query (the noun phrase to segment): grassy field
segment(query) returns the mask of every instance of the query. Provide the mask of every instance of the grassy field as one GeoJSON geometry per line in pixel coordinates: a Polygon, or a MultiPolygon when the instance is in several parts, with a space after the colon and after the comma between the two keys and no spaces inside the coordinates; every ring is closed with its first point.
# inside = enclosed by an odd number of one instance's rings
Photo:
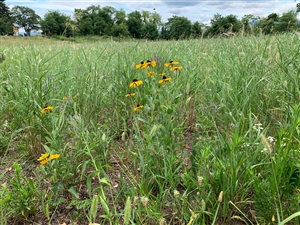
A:
{"type": "Polygon", "coordinates": [[[144,224],[148,225],[155,224],[208,224],[300,224],[300,164],[299,160],[300,142],[300,37],[296,34],[287,34],[279,36],[241,37],[196,40],[148,42],[143,41],[119,42],[112,41],[71,43],[39,38],[0,38],[0,76],[1,80],[0,97],[0,224],[144,224]]]}

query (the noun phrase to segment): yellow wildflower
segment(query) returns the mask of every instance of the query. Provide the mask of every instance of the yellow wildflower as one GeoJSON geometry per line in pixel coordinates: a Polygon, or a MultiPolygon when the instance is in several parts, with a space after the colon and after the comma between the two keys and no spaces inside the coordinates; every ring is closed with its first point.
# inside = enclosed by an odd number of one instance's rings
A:
{"type": "Polygon", "coordinates": [[[136,69],[145,69],[150,67],[154,67],[156,66],[156,62],[155,60],[151,61],[152,60],[148,60],[145,62],[143,61],[136,65],[136,69]]]}
{"type": "Polygon", "coordinates": [[[144,61],[141,61],[137,66],[136,64],[136,69],[144,68],[143,67],[145,63],[144,62],[144,61]]]}
{"type": "Polygon", "coordinates": [[[52,154],[51,156],[50,154],[49,160],[56,159],[60,157],[60,154],[52,154]]]}
{"type": "Polygon", "coordinates": [[[48,163],[48,159],[47,159],[40,161],[40,165],[44,165],[48,163]]]}
{"type": "Polygon", "coordinates": [[[141,105],[137,105],[134,109],[134,111],[137,111],[145,107],[141,105]]]}
{"type": "Polygon", "coordinates": [[[53,106],[44,106],[42,110],[41,111],[42,114],[46,113],[48,111],[52,111],[53,110],[53,106]]]}
{"type": "Polygon", "coordinates": [[[155,72],[151,71],[150,71],[146,74],[150,77],[155,76],[157,74],[155,72]]]}
{"type": "Polygon", "coordinates": [[[155,60],[151,61],[152,60],[146,60],[148,61],[144,64],[146,64],[145,68],[147,68],[151,66],[151,67],[155,67],[156,65],[156,61],[155,60]]]}
{"type": "Polygon", "coordinates": [[[175,65],[179,64],[179,62],[174,61],[170,60],[172,61],[168,61],[170,62],[165,64],[166,67],[170,67],[171,65],[171,67],[175,65]]]}
{"type": "Polygon", "coordinates": [[[167,83],[171,81],[173,79],[170,77],[163,76],[163,79],[159,80],[159,84],[167,83]]]}
{"type": "Polygon", "coordinates": [[[170,67],[170,71],[175,71],[180,70],[184,67],[180,66],[175,66],[171,68],[170,67]]]}
{"type": "Polygon", "coordinates": [[[38,161],[41,161],[49,157],[50,154],[48,152],[43,154],[38,158],[38,161]]]}
{"type": "Polygon", "coordinates": [[[65,95],[63,98],[63,100],[67,100],[68,99],[65,95]]]}
{"type": "Polygon", "coordinates": [[[134,88],[143,84],[143,82],[144,81],[135,79],[130,83],[129,87],[130,85],[130,88],[134,88]]]}
{"type": "Polygon", "coordinates": [[[126,97],[130,97],[135,96],[135,93],[128,93],[124,96],[126,97]]]}
{"type": "Polygon", "coordinates": [[[162,72],[157,75],[162,76],[163,76],[167,73],[164,72],[162,72]]]}
{"type": "Polygon", "coordinates": [[[60,154],[54,154],[50,155],[48,152],[43,154],[37,159],[40,163],[40,165],[44,165],[46,164],[51,160],[56,159],[60,157],[60,154]]]}

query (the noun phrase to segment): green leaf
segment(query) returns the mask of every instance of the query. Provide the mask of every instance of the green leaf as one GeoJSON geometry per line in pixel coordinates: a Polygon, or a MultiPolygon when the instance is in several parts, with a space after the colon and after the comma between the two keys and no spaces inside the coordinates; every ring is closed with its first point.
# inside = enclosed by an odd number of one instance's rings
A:
{"type": "Polygon", "coordinates": [[[72,194],[75,198],[79,199],[79,195],[77,191],[76,192],[75,187],[72,187],[68,189],[68,192],[72,194]]]}
{"type": "Polygon", "coordinates": [[[92,186],[92,179],[94,175],[94,173],[90,173],[87,178],[86,183],[89,197],[90,196],[91,198],[92,186]]]}
{"type": "Polygon", "coordinates": [[[55,205],[54,206],[60,205],[62,203],[66,201],[66,199],[61,197],[59,198],[51,204],[55,205]]]}
{"type": "Polygon", "coordinates": [[[139,118],[138,116],[138,120],[139,120],[145,123],[149,123],[148,122],[146,119],[146,118],[140,116],[139,118]]]}
{"type": "Polygon", "coordinates": [[[129,196],[128,195],[126,202],[124,212],[125,210],[124,219],[124,224],[127,225],[129,224],[131,211],[131,200],[129,196]]]}
{"type": "Polygon", "coordinates": [[[172,114],[173,113],[173,109],[172,108],[168,108],[167,111],[168,114],[172,114]]]}
{"type": "Polygon", "coordinates": [[[296,217],[300,216],[300,211],[298,212],[297,212],[288,217],[279,224],[280,225],[284,225],[296,217]]]}
{"type": "Polygon", "coordinates": [[[92,199],[92,201],[90,210],[89,214],[90,212],[90,220],[93,220],[93,222],[96,218],[98,207],[98,195],[94,195],[92,199]]]}

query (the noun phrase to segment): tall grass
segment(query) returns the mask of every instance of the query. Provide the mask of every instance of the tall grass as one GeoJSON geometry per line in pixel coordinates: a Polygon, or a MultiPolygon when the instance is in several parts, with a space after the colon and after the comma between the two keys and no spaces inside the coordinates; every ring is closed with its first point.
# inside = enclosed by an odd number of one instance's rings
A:
{"type": "Polygon", "coordinates": [[[0,96],[1,106],[0,127],[1,180],[3,184],[0,192],[1,224],[10,224],[14,221],[30,221],[43,220],[53,224],[59,221],[59,209],[64,208],[65,214],[72,222],[108,224],[278,224],[290,220],[294,224],[298,224],[300,172],[299,163],[299,127],[300,119],[299,92],[300,74],[299,37],[291,33],[278,36],[244,37],[179,41],[141,42],[137,41],[125,42],[108,41],[89,43],[52,42],[48,40],[39,40],[14,45],[1,39],[0,52],[5,51],[5,60],[0,65],[1,83],[0,96]],[[46,152],[60,155],[59,159],[51,160],[45,165],[38,165],[37,159],[46,152]],[[136,69],[136,64],[148,60],[156,60],[156,66],[149,69],[136,69]],[[171,60],[180,62],[184,69],[172,72],[165,64],[171,60]],[[135,88],[128,87],[134,79],[142,80],[143,84],[135,88]],[[159,85],[162,72],[173,80],[159,85]],[[53,106],[53,111],[41,112],[44,106],[53,106]],[[135,97],[125,97],[125,93],[134,93],[135,97]],[[155,76],[147,76],[149,71],[156,72],[155,76]],[[144,107],[135,111],[137,104],[144,107]],[[26,186],[19,190],[14,187],[26,186]],[[30,195],[25,194],[30,189],[30,195]]]}

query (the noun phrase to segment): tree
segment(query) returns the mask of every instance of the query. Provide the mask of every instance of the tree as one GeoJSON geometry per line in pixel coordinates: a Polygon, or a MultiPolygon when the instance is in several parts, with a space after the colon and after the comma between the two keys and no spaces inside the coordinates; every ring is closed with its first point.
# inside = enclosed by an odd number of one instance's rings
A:
{"type": "Polygon", "coordinates": [[[194,38],[198,38],[201,37],[202,33],[202,28],[203,24],[202,24],[197,21],[192,25],[192,35],[194,38]]]}
{"type": "Polygon", "coordinates": [[[231,14],[225,17],[219,14],[215,14],[213,18],[212,20],[211,18],[211,25],[208,30],[207,29],[206,35],[212,35],[212,36],[221,34],[226,33],[230,33],[228,32],[234,33],[239,31],[241,27],[241,23],[240,22],[237,18],[236,16],[231,14]]]}
{"type": "Polygon", "coordinates": [[[115,12],[114,23],[118,25],[123,24],[127,23],[126,22],[126,12],[122,9],[120,10],[119,10],[115,12]]]}
{"type": "Polygon", "coordinates": [[[130,34],[128,30],[128,28],[126,24],[124,23],[120,23],[122,24],[116,24],[112,27],[111,34],[115,37],[128,37],[130,34]]]}
{"type": "Polygon", "coordinates": [[[148,11],[142,10],[142,14],[141,12],[142,17],[142,21],[144,25],[148,23],[149,23],[150,17],[150,12],[148,11]]]}
{"type": "Polygon", "coordinates": [[[244,15],[241,20],[242,24],[243,24],[245,33],[251,33],[254,25],[258,22],[260,18],[259,16],[255,16],[252,14],[246,14],[248,15],[244,15]]]}
{"type": "Polygon", "coordinates": [[[192,30],[192,24],[190,20],[189,20],[185,17],[174,16],[171,18],[169,18],[167,23],[165,24],[165,28],[168,34],[167,33],[168,38],[174,39],[179,40],[177,39],[182,39],[190,37],[192,30]]]}
{"type": "Polygon", "coordinates": [[[270,20],[272,19],[274,21],[278,21],[279,17],[279,15],[275,13],[272,13],[268,15],[267,19],[270,20]]]}
{"type": "Polygon", "coordinates": [[[43,20],[40,21],[41,28],[44,34],[51,35],[61,35],[65,33],[67,37],[68,36],[71,36],[71,28],[69,27],[67,27],[68,16],[58,11],[48,11],[45,15],[43,20]]]}
{"type": "Polygon", "coordinates": [[[117,10],[115,11],[113,20],[114,24],[111,30],[111,34],[116,37],[127,37],[130,35],[127,24],[126,16],[126,12],[122,9],[121,10],[117,10]]]}
{"type": "Polygon", "coordinates": [[[24,28],[25,31],[28,36],[30,36],[31,29],[32,30],[36,30],[40,29],[39,22],[40,18],[41,20],[40,16],[35,13],[35,11],[30,8],[22,6],[14,6],[11,11],[12,13],[12,17],[15,23],[17,23],[20,27],[24,28]]]}
{"type": "Polygon", "coordinates": [[[66,20],[66,36],[69,36],[67,37],[71,36],[70,33],[70,29],[72,33],[72,35],[73,37],[79,34],[78,30],[79,32],[78,26],[76,22],[77,21],[72,20],[69,15],[66,20]]]}
{"type": "Polygon", "coordinates": [[[248,23],[246,22],[250,23],[260,19],[260,17],[259,16],[255,16],[252,14],[247,14],[243,16],[241,22],[244,23],[248,23]]]}
{"type": "Polygon", "coordinates": [[[269,14],[267,18],[265,18],[261,19],[257,25],[256,26],[262,29],[265,34],[271,34],[275,29],[274,30],[275,24],[278,24],[279,16],[279,15],[275,13],[270,13],[272,14],[269,14]]]}
{"type": "Polygon", "coordinates": [[[99,13],[99,16],[101,20],[102,29],[100,29],[100,34],[107,35],[111,35],[111,30],[114,24],[113,18],[116,11],[116,9],[110,6],[106,6],[101,9],[99,13]]]}
{"type": "Polygon", "coordinates": [[[163,40],[164,39],[168,40],[169,38],[169,34],[164,24],[161,29],[161,33],[160,36],[163,40]]]}
{"type": "Polygon", "coordinates": [[[8,7],[5,3],[4,0],[0,0],[0,35],[12,33],[12,29],[11,27],[12,21],[10,12],[8,7]]]}
{"type": "Polygon", "coordinates": [[[110,35],[111,31],[111,27],[112,28],[114,24],[113,17],[116,11],[113,7],[105,7],[101,8],[99,5],[95,6],[96,5],[92,5],[85,9],[75,9],[75,17],[78,24],[78,27],[81,35],[110,35]]]}
{"type": "Polygon", "coordinates": [[[77,23],[80,35],[84,35],[82,36],[89,35],[94,35],[94,26],[92,18],[90,18],[89,13],[86,11],[88,10],[78,9],[75,8],[75,16],[74,14],[77,23]]]}
{"type": "Polygon", "coordinates": [[[291,10],[285,13],[280,17],[279,16],[278,22],[275,27],[276,31],[281,32],[286,32],[296,30],[299,26],[299,24],[297,22],[297,13],[295,11],[291,10]]]}
{"type": "Polygon", "coordinates": [[[158,13],[154,12],[152,13],[150,13],[149,23],[150,22],[156,24],[156,25],[158,29],[162,27],[163,24],[161,20],[163,19],[161,17],[158,13]]]}
{"type": "Polygon", "coordinates": [[[300,12],[300,3],[297,3],[296,8],[297,6],[296,13],[300,12]]]}
{"type": "Polygon", "coordinates": [[[141,31],[142,35],[142,37],[148,39],[153,40],[157,39],[158,35],[158,30],[156,24],[152,23],[148,22],[150,23],[147,23],[143,26],[141,31]]]}
{"type": "Polygon", "coordinates": [[[128,28],[128,29],[132,37],[137,38],[141,38],[142,28],[142,16],[139,11],[135,11],[128,14],[127,24],[128,28]]]}

